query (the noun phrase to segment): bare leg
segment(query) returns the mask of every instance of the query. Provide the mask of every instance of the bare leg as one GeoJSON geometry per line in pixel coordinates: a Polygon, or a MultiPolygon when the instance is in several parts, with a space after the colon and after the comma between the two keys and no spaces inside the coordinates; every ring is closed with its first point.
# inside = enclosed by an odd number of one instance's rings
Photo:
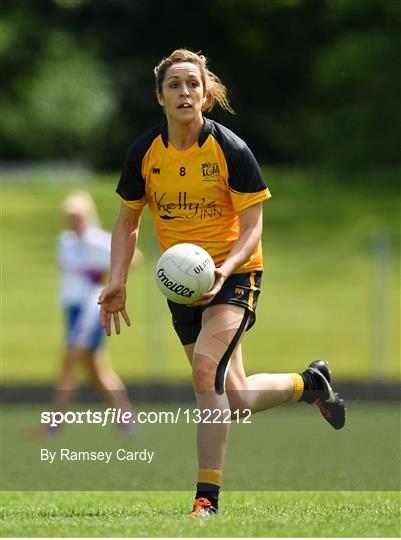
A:
{"type": "Polygon", "coordinates": [[[292,401],[294,389],[294,380],[291,374],[271,374],[263,373],[252,375],[247,377],[244,371],[241,346],[239,346],[232,356],[226,380],[226,389],[232,410],[247,408],[253,412],[257,412],[272,408],[278,405],[292,401]]]}
{"type": "MultiPolygon", "coordinates": [[[[208,307],[204,312],[202,319],[202,328],[193,350],[192,361],[192,371],[193,381],[198,407],[202,412],[203,417],[211,412],[210,420],[220,411],[219,419],[224,418],[224,411],[231,409],[226,392],[222,395],[217,394],[214,387],[217,364],[232,340],[241,322],[244,310],[240,307],[223,304],[208,307]]],[[[228,439],[230,423],[214,422],[202,422],[198,424],[197,443],[199,470],[211,469],[221,471],[223,467],[228,439]]]]}
{"type": "Polygon", "coordinates": [[[75,373],[76,366],[79,362],[81,358],[80,350],[73,347],[67,346],[64,352],[59,377],[57,382],[55,395],[52,408],[56,411],[64,412],[69,404],[74,398],[76,388],[75,373]]]}
{"type": "Polygon", "coordinates": [[[100,351],[81,350],[86,354],[83,354],[84,362],[95,385],[102,393],[105,397],[106,401],[110,403],[113,407],[119,408],[125,411],[131,411],[132,407],[127,394],[126,388],[122,381],[116,373],[106,361],[103,357],[104,353],[100,351]]]}
{"type": "MultiPolygon", "coordinates": [[[[76,387],[75,372],[77,364],[81,362],[84,351],[72,346],[67,346],[64,351],[62,361],[60,373],[56,384],[55,395],[51,407],[54,412],[65,412],[68,406],[75,397],[76,387]]],[[[52,433],[62,426],[60,424],[55,427],[46,427],[35,430],[29,433],[30,436],[40,437],[47,436],[52,433]]]]}
{"type": "MultiPolygon", "coordinates": [[[[227,305],[211,306],[203,313],[202,328],[196,343],[185,346],[185,351],[192,366],[193,383],[198,406],[201,411],[212,410],[240,410],[244,415],[244,408],[255,412],[266,409],[291,400],[294,392],[294,381],[292,376],[288,374],[279,375],[259,374],[247,378],[243,366],[241,345],[237,346],[231,357],[226,378],[226,394],[217,395],[214,385],[217,366],[240,325],[245,310],[237,306],[227,305]]],[[[217,507],[218,490],[221,483],[221,474],[224,464],[230,425],[226,423],[202,423],[198,423],[197,443],[199,470],[196,497],[205,496],[217,507]]]]}
{"type": "MultiPolygon", "coordinates": [[[[198,424],[197,435],[197,446],[199,469],[209,469],[222,470],[224,462],[227,443],[229,430],[229,424],[223,424],[223,429],[220,428],[221,424],[209,424],[209,429],[204,430],[201,426],[206,424],[198,424]],[[217,447],[217,450],[212,451],[217,447]]],[[[214,392],[214,385],[208,384],[209,388],[203,391],[199,391],[195,388],[197,402],[199,410],[211,409],[213,410],[217,408],[226,409],[230,407],[226,394],[219,396],[214,392]]],[[[192,366],[194,353],[195,343],[184,346],[185,351],[189,361],[192,366]]],[[[209,358],[204,357],[203,360],[208,368],[215,372],[216,366],[209,358]]]]}
{"type": "MultiPolygon", "coordinates": [[[[226,381],[226,390],[229,400],[231,410],[241,409],[249,409],[253,412],[257,412],[272,408],[278,405],[286,403],[292,400],[294,389],[294,382],[293,377],[289,374],[273,374],[263,373],[252,375],[247,377],[243,365],[242,349],[240,344],[232,355],[228,369],[226,381]]],[[[195,344],[191,344],[184,347],[186,354],[191,364],[194,350],[195,344]]]]}
{"type": "MultiPolygon", "coordinates": [[[[197,428],[197,446],[199,469],[207,469],[222,470],[224,463],[229,432],[230,424],[219,422],[213,423],[213,419],[217,413],[216,411],[221,411],[220,418],[224,418],[224,411],[230,409],[230,405],[228,399],[227,394],[219,395],[215,392],[214,387],[198,386],[194,382],[197,402],[198,407],[204,416],[212,411],[209,419],[210,423],[202,422],[198,423],[197,428]]],[[[198,359],[205,364],[211,360],[206,357],[198,359]]],[[[211,369],[215,369],[214,363],[211,369]]]]}

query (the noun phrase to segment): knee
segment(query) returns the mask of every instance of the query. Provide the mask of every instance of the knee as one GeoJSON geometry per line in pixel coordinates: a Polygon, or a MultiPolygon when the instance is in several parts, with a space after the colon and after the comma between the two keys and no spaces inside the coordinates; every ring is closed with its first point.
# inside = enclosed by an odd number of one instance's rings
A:
{"type": "Polygon", "coordinates": [[[214,362],[209,358],[205,356],[199,354],[195,354],[193,358],[192,367],[192,374],[193,382],[195,390],[200,391],[205,391],[214,389],[215,376],[216,372],[216,366],[214,362]]]}

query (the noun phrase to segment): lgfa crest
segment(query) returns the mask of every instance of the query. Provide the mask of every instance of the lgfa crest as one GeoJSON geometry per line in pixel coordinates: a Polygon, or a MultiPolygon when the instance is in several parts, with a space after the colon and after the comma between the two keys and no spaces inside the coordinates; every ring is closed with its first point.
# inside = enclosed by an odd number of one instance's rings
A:
{"type": "Polygon", "coordinates": [[[218,180],[218,176],[217,178],[215,177],[219,175],[220,169],[219,171],[219,166],[217,162],[214,163],[208,162],[201,164],[202,170],[202,175],[204,180],[218,180]]]}

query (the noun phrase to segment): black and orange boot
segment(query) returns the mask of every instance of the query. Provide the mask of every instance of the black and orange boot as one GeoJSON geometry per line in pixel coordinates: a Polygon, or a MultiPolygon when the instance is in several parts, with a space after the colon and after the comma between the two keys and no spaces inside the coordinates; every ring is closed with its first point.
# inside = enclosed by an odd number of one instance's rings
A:
{"type": "Polygon", "coordinates": [[[333,390],[331,384],[331,372],[327,362],[322,360],[316,360],[310,364],[306,370],[301,375],[304,381],[305,389],[301,400],[318,407],[323,417],[334,429],[338,430],[344,427],[345,423],[345,417],[346,409],[344,401],[333,390]]]}
{"type": "Polygon", "coordinates": [[[191,515],[197,515],[202,516],[213,515],[217,514],[217,510],[208,499],[204,497],[200,497],[200,498],[195,499],[192,512],[191,511],[191,515]]]}

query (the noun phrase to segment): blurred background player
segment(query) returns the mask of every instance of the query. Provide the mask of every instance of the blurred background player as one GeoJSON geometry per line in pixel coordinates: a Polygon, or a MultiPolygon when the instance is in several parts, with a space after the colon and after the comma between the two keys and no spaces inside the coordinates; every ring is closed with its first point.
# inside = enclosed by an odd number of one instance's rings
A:
{"type": "MultiPolygon", "coordinates": [[[[65,321],[65,345],[62,357],[62,363],[52,408],[56,411],[65,411],[74,396],[77,384],[76,379],[78,365],[85,367],[92,381],[110,405],[125,411],[132,409],[124,383],[105,359],[105,353],[103,348],[104,334],[100,324],[98,298],[110,266],[110,255],[111,235],[101,228],[95,204],[88,192],[78,191],[69,195],[62,203],[63,216],[66,223],[66,229],[60,235],[58,241],[57,258],[61,273],[59,298],[65,321]]],[[[137,250],[130,266],[138,264],[144,256],[137,250]]]]}

